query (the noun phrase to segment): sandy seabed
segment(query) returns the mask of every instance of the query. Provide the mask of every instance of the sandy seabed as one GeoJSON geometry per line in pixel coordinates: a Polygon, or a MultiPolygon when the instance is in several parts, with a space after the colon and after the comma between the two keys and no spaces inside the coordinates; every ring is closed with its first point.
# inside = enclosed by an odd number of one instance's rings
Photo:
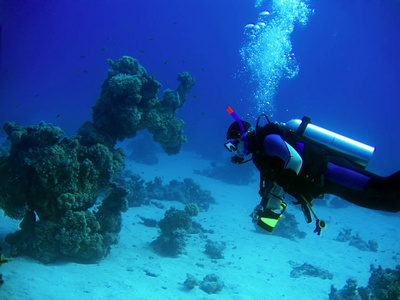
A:
{"type": "MultiPolygon", "coordinates": [[[[0,299],[13,300],[26,299],[219,299],[328,299],[331,285],[341,289],[349,278],[357,279],[359,286],[367,286],[371,264],[393,269],[400,261],[399,241],[400,221],[399,214],[385,214],[352,205],[341,209],[327,206],[316,206],[319,217],[329,222],[321,237],[313,233],[314,223],[306,224],[299,206],[288,205],[288,211],[296,216],[300,229],[308,234],[304,239],[292,240],[264,233],[252,224],[249,214],[259,202],[257,181],[247,186],[237,186],[195,174],[193,170],[207,168],[210,162],[187,152],[174,156],[159,155],[159,165],[149,166],[127,161],[127,167],[147,181],[153,180],[155,176],[161,177],[164,184],[174,179],[192,178],[206,190],[210,190],[217,203],[212,205],[208,211],[200,213],[194,220],[201,224],[203,228],[214,231],[206,235],[209,240],[226,243],[223,259],[211,259],[204,252],[206,240],[197,234],[189,235],[185,254],[175,258],[160,257],[149,244],[159,236],[159,228],[143,226],[140,217],[161,220],[169,207],[184,208],[182,203],[163,200],[164,210],[153,206],[131,207],[124,215],[119,244],[112,246],[110,254],[98,264],[83,264],[69,263],[44,265],[29,258],[19,257],[0,267],[4,282],[0,289],[0,299]],[[224,288],[217,294],[207,294],[198,287],[188,291],[183,284],[188,273],[201,281],[207,274],[215,274],[224,282],[224,288]],[[378,252],[362,251],[343,242],[336,241],[337,234],[344,229],[349,229],[366,241],[375,240],[379,246],[378,252]],[[295,279],[289,275],[293,269],[293,263],[301,265],[307,263],[332,273],[333,279],[304,276],[295,279]]],[[[19,222],[0,215],[0,239],[18,229],[19,222]]],[[[7,257],[7,245],[2,242],[3,251],[7,257]]]]}

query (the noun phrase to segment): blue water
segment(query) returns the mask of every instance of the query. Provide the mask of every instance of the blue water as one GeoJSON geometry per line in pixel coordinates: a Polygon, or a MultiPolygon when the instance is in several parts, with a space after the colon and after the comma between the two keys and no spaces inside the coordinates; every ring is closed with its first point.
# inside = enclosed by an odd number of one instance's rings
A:
{"type": "MultiPolygon", "coordinates": [[[[223,157],[226,130],[233,120],[225,109],[230,105],[238,115],[253,122],[258,114],[267,113],[273,121],[282,121],[309,116],[315,124],[376,147],[369,169],[381,175],[388,175],[400,169],[400,103],[400,54],[400,0],[312,0],[308,1],[288,0],[255,1],[249,0],[98,0],[94,1],[40,0],[0,0],[0,125],[8,121],[14,121],[21,125],[33,125],[42,120],[61,127],[67,135],[74,135],[83,122],[91,119],[92,107],[96,102],[109,67],[105,59],[117,60],[125,55],[138,59],[141,65],[163,85],[158,93],[161,100],[164,89],[178,87],[177,75],[186,70],[197,80],[186,103],[179,111],[177,116],[185,121],[185,132],[189,140],[182,150],[192,151],[215,160],[223,157]]],[[[0,130],[1,142],[6,134],[0,130]]]]}
{"type": "MultiPolygon", "coordinates": [[[[207,151],[221,151],[220,143],[225,138],[225,129],[232,120],[224,109],[230,104],[240,116],[254,118],[256,112],[273,113],[273,119],[283,121],[308,115],[315,123],[373,145],[378,148],[370,167],[382,174],[395,171],[400,163],[397,149],[400,145],[397,131],[400,114],[397,102],[399,98],[398,71],[400,67],[399,47],[400,5],[399,1],[306,1],[307,9],[315,11],[304,20],[294,20],[290,27],[294,30],[285,37],[296,65],[293,76],[283,75],[275,81],[268,97],[255,99],[258,94],[265,94],[268,78],[255,81],[257,72],[265,75],[265,62],[272,58],[258,53],[251,72],[239,53],[249,45],[244,28],[248,23],[257,23],[260,12],[273,8],[272,2],[265,2],[258,7],[251,1],[208,0],[196,1],[187,0],[161,1],[95,1],[77,1],[4,1],[0,5],[1,41],[0,104],[0,123],[12,120],[24,125],[34,124],[41,120],[60,126],[69,135],[75,134],[81,123],[91,118],[91,106],[95,103],[108,68],[105,59],[110,58],[115,60],[124,55],[135,57],[163,86],[160,90],[177,87],[177,73],[188,70],[197,81],[186,105],[178,114],[187,123],[185,131],[196,149],[202,146],[196,141],[208,138],[207,151]]],[[[283,46],[281,33],[272,32],[272,40],[283,46]]],[[[301,1],[283,1],[286,9],[301,1]]],[[[288,18],[289,12],[283,10],[277,21],[288,18]]],[[[282,68],[285,62],[277,56],[275,63],[282,68]]],[[[298,14],[304,7],[295,6],[294,15],[298,14]]]]}

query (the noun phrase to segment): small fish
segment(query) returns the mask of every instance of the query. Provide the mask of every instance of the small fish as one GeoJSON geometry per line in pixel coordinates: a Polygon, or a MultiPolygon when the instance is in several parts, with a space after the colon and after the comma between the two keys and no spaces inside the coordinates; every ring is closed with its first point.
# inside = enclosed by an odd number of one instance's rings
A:
{"type": "Polygon", "coordinates": [[[13,104],[15,108],[18,108],[18,104],[16,103],[13,104]]]}
{"type": "Polygon", "coordinates": [[[105,51],[108,49],[103,47],[103,48],[100,50],[105,51]]]}
{"type": "Polygon", "coordinates": [[[203,112],[202,110],[202,116],[206,115],[205,114],[204,110],[203,112]]]}
{"type": "Polygon", "coordinates": [[[89,71],[87,70],[83,70],[84,73],[87,73],[89,71]]]}
{"type": "Polygon", "coordinates": [[[197,95],[193,95],[193,98],[198,98],[198,96],[197,95]]]}
{"type": "Polygon", "coordinates": [[[39,94],[35,94],[34,97],[39,97],[39,94]]]}
{"type": "Polygon", "coordinates": [[[182,63],[185,63],[186,62],[185,59],[182,59],[182,63]]]}
{"type": "Polygon", "coordinates": [[[125,30],[129,33],[132,31],[129,29],[125,30]]]}
{"type": "Polygon", "coordinates": [[[155,40],[155,38],[151,37],[149,39],[150,41],[155,40]]]}
{"type": "Polygon", "coordinates": [[[141,49],[140,48],[139,52],[144,53],[145,53],[145,50],[141,49]]]}
{"type": "Polygon", "coordinates": [[[82,55],[78,58],[85,58],[87,56],[84,55],[82,55]]]}
{"type": "Polygon", "coordinates": [[[168,64],[169,60],[165,60],[164,63],[164,64],[168,64]]]}
{"type": "Polygon", "coordinates": [[[171,24],[175,25],[178,24],[178,23],[179,22],[175,21],[171,24]]]}
{"type": "Polygon", "coordinates": [[[56,118],[59,118],[61,115],[62,114],[58,114],[57,113],[56,118]]]}
{"type": "Polygon", "coordinates": [[[201,71],[204,71],[204,69],[205,68],[201,67],[201,71]]]}
{"type": "Polygon", "coordinates": [[[111,38],[107,36],[105,38],[108,40],[111,38]]]}

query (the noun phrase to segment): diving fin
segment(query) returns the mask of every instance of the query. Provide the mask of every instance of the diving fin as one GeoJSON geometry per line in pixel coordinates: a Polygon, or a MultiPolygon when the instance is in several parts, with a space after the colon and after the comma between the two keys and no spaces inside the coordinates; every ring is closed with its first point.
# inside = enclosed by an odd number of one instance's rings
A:
{"type": "Polygon", "coordinates": [[[253,221],[260,228],[268,233],[272,233],[272,232],[286,209],[287,204],[284,202],[282,202],[281,207],[281,211],[278,213],[268,209],[265,210],[256,208],[252,215],[253,221]]]}

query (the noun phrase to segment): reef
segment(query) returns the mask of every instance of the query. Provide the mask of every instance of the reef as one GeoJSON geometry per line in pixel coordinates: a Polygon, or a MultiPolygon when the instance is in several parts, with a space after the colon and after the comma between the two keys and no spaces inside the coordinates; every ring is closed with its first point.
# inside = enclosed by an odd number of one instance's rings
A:
{"type": "Polygon", "coordinates": [[[161,231],[160,236],[155,240],[151,244],[154,250],[159,254],[163,256],[176,257],[181,254],[185,254],[186,240],[187,235],[204,232],[204,229],[197,223],[192,220],[193,215],[190,213],[191,209],[187,209],[189,203],[184,210],[179,210],[173,207],[166,211],[163,219],[158,222],[158,225],[161,231]]]}
{"type": "Polygon", "coordinates": [[[217,275],[213,274],[209,274],[204,277],[202,282],[200,282],[200,289],[207,293],[208,294],[215,294],[219,292],[223,289],[224,285],[224,284],[217,275]]]}
{"type": "Polygon", "coordinates": [[[184,178],[182,182],[175,180],[171,180],[168,184],[164,185],[160,177],[155,177],[153,181],[144,182],[138,174],[126,173],[118,178],[118,182],[129,190],[128,200],[129,206],[136,207],[136,206],[147,205],[152,201],[150,200],[175,201],[185,204],[196,204],[196,207],[190,207],[199,211],[206,211],[209,209],[210,205],[216,202],[209,190],[203,190],[200,185],[190,178],[184,178]]]}
{"type": "Polygon", "coordinates": [[[293,269],[290,274],[290,277],[294,278],[298,278],[303,276],[307,276],[316,277],[323,279],[333,279],[333,275],[329,272],[326,270],[321,269],[311,265],[312,264],[305,263],[301,264],[301,265],[295,262],[289,260],[289,264],[293,267],[293,269]]]}
{"type": "Polygon", "coordinates": [[[124,170],[123,172],[114,177],[114,181],[123,186],[127,189],[128,193],[127,198],[129,207],[138,207],[142,205],[146,205],[150,204],[150,200],[152,200],[147,197],[147,193],[145,187],[145,181],[137,174],[129,170],[124,170]]]}
{"type": "Polygon", "coordinates": [[[199,285],[198,280],[192,275],[188,273],[187,272],[187,276],[185,282],[183,284],[186,289],[191,290],[196,286],[199,285]]]}
{"type": "Polygon", "coordinates": [[[352,235],[352,229],[343,229],[338,235],[336,238],[336,241],[343,242],[348,242],[350,246],[356,247],[358,249],[362,251],[367,251],[378,252],[379,247],[377,242],[374,240],[370,240],[367,242],[362,239],[358,234],[354,235],[352,235]]]}
{"type": "Polygon", "coordinates": [[[194,170],[194,173],[215,179],[220,180],[227,183],[238,185],[248,185],[255,181],[254,174],[254,170],[253,166],[249,165],[241,165],[238,171],[237,165],[233,164],[227,161],[223,164],[215,162],[212,162],[209,167],[202,170],[194,170]]]}
{"type": "Polygon", "coordinates": [[[208,255],[210,258],[215,259],[222,259],[224,258],[223,253],[226,247],[226,243],[224,242],[216,242],[209,239],[207,239],[204,253],[208,255]]]}
{"type": "Polygon", "coordinates": [[[360,292],[358,287],[357,286],[357,281],[353,279],[348,279],[345,286],[339,292],[332,284],[331,289],[331,291],[329,295],[329,299],[334,300],[364,300],[371,299],[364,293],[363,289],[360,288],[360,292]],[[362,293],[363,297],[360,297],[362,293]]]}
{"type": "Polygon", "coordinates": [[[183,284],[186,289],[191,290],[197,286],[202,290],[208,294],[216,294],[223,290],[224,284],[216,274],[210,274],[205,276],[202,281],[197,280],[193,275],[189,274],[187,274],[187,278],[183,284]]]}
{"type": "Polygon", "coordinates": [[[108,253],[110,245],[117,242],[121,219],[121,213],[127,209],[126,192],[123,188],[110,184],[112,176],[124,169],[124,156],[121,150],[109,148],[100,144],[87,147],[79,144],[79,137],[62,137],[63,133],[60,128],[42,122],[37,125],[22,127],[12,122],[3,125],[11,144],[9,156],[1,160],[0,169],[0,206],[8,217],[22,220],[18,231],[7,236],[5,240],[10,243],[10,256],[29,256],[47,264],[57,259],[68,259],[81,262],[91,262],[99,260],[108,253]],[[101,190],[106,194],[105,199],[94,209],[101,190]]]}
{"type": "Polygon", "coordinates": [[[357,281],[353,279],[348,279],[346,285],[341,290],[337,290],[332,284],[329,296],[329,300],[363,300],[378,299],[383,300],[400,299],[400,265],[396,266],[395,270],[391,269],[384,269],[381,267],[376,268],[375,266],[371,265],[371,275],[367,287],[357,287],[357,281]]]}
{"type": "Polygon", "coordinates": [[[160,85],[135,59],[125,56],[116,62],[108,61],[112,68],[103,84],[100,96],[93,109],[93,122],[86,122],[79,128],[77,136],[64,137],[60,128],[44,122],[31,126],[20,126],[13,122],[5,123],[3,128],[11,145],[7,155],[0,156],[0,207],[8,217],[22,220],[18,231],[7,236],[6,241],[10,246],[10,256],[29,256],[44,263],[62,260],[90,263],[99,261],[108,254],[111,245],[117,243],[121,225],[122,213],[128,209],[127,199],[128,191],[113,180],[124,168],[125,155],[121,149],[114,149],[116,141],[135,136],[137,130],[148,129],[168,154],[178,153],[185,139],[182,134],[183,121],[175,118],[176,110],[183,105],[194,81],[187,72],[178,76],[180,83],[176,91],[166,90],[162,102],[155,97],[160,85]]]}
{"type": "Polygon", "coordinates": [[[188,94],[195,82],[188,72],[179,73],[178,80],[180,83],[176,90],[166,89],[163,94],[163,101],[157,100],[157,94],[161,84],[151,76],[147,74],[146,70],[141,66],[137,60],[127,56],[125,56],[116,61],[107,60],[107,63],[111,66],[107,78],[103,84],[99,98],[93,109],[93,124],[96,129],[107,136],[111,142],[119,141],[136,136],[138,130],[147,129],[153,136],[154,141],[158,142],[167,154],[175,154],[179,152],[183,143],[187,141],[183,133],[184,120],[174,118],[178,109],[184,105],[188,94]]]}
{"type": "Polygon", "coordinates": [[[146,189],[148,193],[148,197],[152,199],[176,201],[186,204],[191,203],[195,203],[201,211],[206,211],[209,209],[210,205],[215,203],[215,199],[211,196],[211,192],[208,190],[203,190],[200,185],[190,178],[184,178],[182,183],[176,180],[171,180],[167,185],[163,185],[161,178],[157,177],[154,180],[154,181],[146,183],[146,189]]]}

